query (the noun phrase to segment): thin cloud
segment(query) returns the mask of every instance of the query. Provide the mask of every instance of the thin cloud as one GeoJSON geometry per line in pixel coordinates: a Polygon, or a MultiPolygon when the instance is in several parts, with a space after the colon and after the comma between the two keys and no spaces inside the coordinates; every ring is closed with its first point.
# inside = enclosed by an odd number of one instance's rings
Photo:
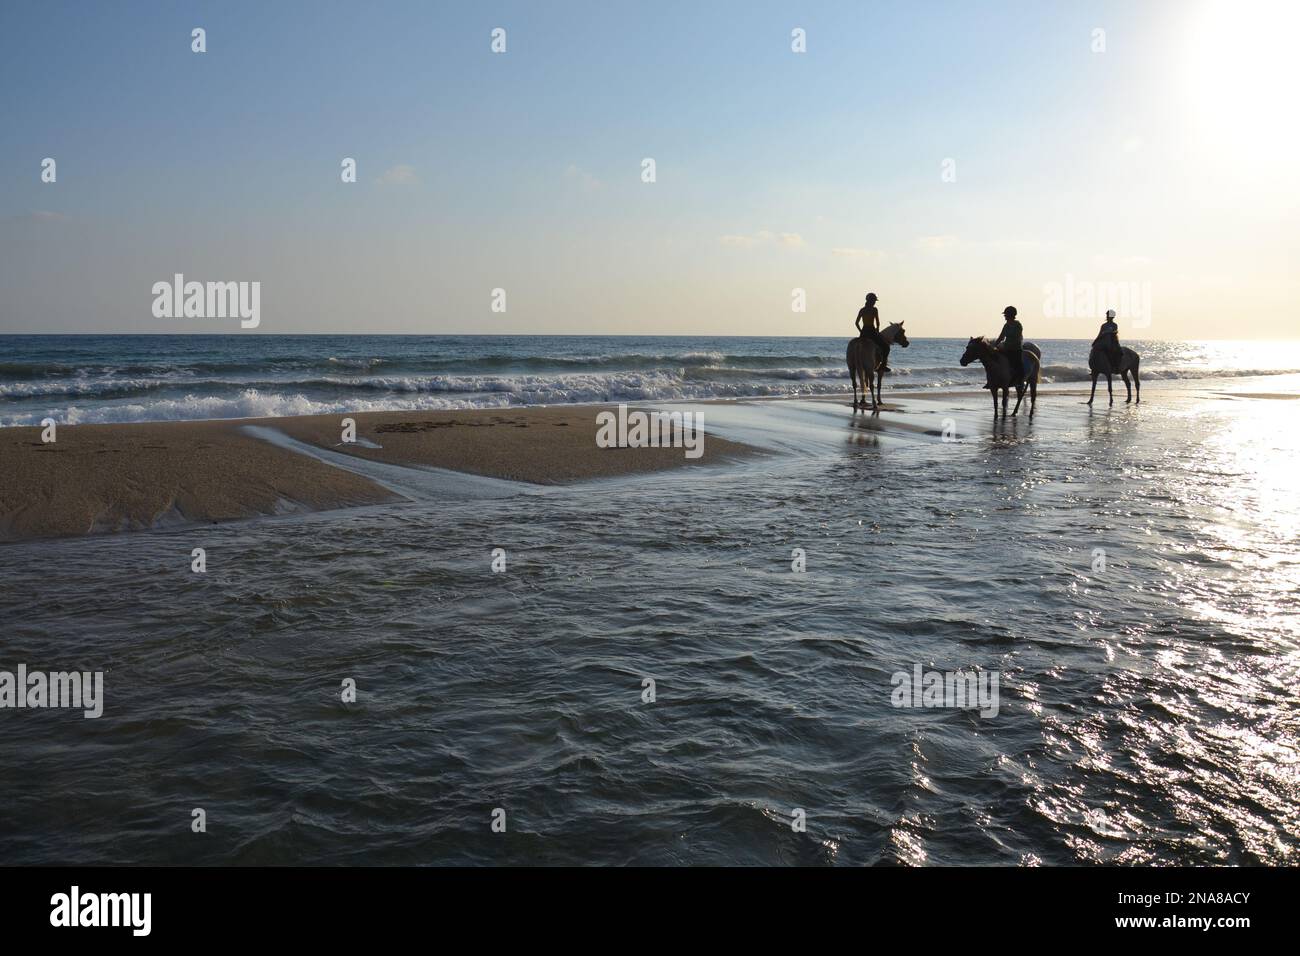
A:
{"type": "Polygon", "coordinates": [[[1047,241],[1035,239],[989,239],[965,240],[953,235],[938,235],[919,238],[913,242],[915,247],[925,252],[940,252],[959,246],[964,250],[979,251],[1017,252],[1022,253],[1046,248],[1054,245],[1056,241],[1047,241]]]}
{"type": "Polygon", "coordinates": [[[766,244],[774,244],[789,248],[797,248],[806,245],[805,241],[800,233],[777,233],[767,230],[763,230],[749,235],[731,234],[720,237],[719,241],[722,245],[735,248],[751,248],[766,244]]]}
{"type": "Polygon", "coordinates": [[[930,252],[942,251],[956,245],[959,241],[957,237],[952,235],[940,235],[919,238],[916,242],[917,248],[930,252]]]}
{"type": "Polygon", "coordinates": [[[420,181],[413,166],[405,164],[398,164],[387,169],[376,181],[379,185],[392,186],[418,185],[420,181]]]}
{"type": "Polygon", "coordinates": [[[1134,255],[1124,256],[1105,254],[1097,254],[1092,257],[1091,261],[1093,268],[1103,271],[1114,271],[1126,269],[1143,269],[1151,266],[1154,262],[1150,257],[1134,255]]]}
{"type": "Polygon", "coordinates": [[[16,215],[9,218],[13,221],[42,222],[43,223],[64,222],[69,220],[69,216],[63,213],[45,210],[34,210],[28,213],[16,215]]]}
{"type": "Polygon", "coordinates": [[[991,240],[982,244],[996,250],[1003,250],[1023,252],[1041,249],[1050,244],[1036,239],[1003,239],[999,240],[991,240]]]}
{"type": "Polygon", "coordinates": [[[876,258],[884,255],[880,251],[863,248],[847,247],[836,247],[831,249],[831,255],[839,257],[860,258],[876,258]]]}
{"type": "Polygon", "coordinates": [[[565,178],[571,182],[576,183],[583,192],[595,192],[604,189],[605,183],[592,173],[574,164],[570,164],[565,171],[565,178]]]}

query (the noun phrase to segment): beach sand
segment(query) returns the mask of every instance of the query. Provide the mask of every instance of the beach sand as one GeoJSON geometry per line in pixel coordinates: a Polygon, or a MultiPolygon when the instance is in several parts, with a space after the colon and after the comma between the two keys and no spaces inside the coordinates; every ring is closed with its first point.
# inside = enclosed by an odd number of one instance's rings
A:
{"type": "Polygon", "coordinates": [[[687,459],[681,448],[598,448],[595,442],[597,407],[568,406],[445,412],[382,412],[354,414],[358,444],[341,444],[342,415],[238,420],[59,426],[55,443],[42,444],[40,427],[0,428],[0,541],[136,530],[383,503],[401,496],[362,475],[267,442],[245,431],[246,426],[263,426],[323,449],[390,464],[434,467],[537,484],[557,484],[660,470],[743,457],[755,450],[709,435],[699,459],[687,459]]]}
{"type": "Polygon", "coordinates": [[[132,530],[173,525],[224,521],[262,515],[377,503],[394,499],[392,492],[363,477],[241,434],[230,422],[197,421],[111,425],[58,426],[56,442],[42,444],[39,426],[0,429],[0,541],[132,530]]]}
{"type": "MultiPolygon", "coordinates": [[[[261,516],[343,508],[401,500],[401,494],[366,476],[259,438],[248,426],[270,429],[325,452],[396,466],[440,468],[474,475],[545,485],[615,477],[739,459],[766,453],[763,449],[709,434],[699,459],[687,459],[682,448],[599,448],[595,442],[597,412],[614,406],[538,406],[448,411],[394,411],[256,419],[58,426],[56,443],[42,444],[40,427],[0,428],[0,542],[220,522],[261,516]],[[342,442],[343,418],[354,419],[356,443],[342,442]]],[[[897,413],[941,402],[987,401],[987,391],[964,389],[887,393],[883,411],[897,413]]],[[[887,420],[859,412],[852,421],[859,430],[937,435],[935,423],[891,415],[887,420]]],[[[1292,393],[1210,392],[1226,400],[1296,398],[1292,393]]],[[[1075,387],[1046,390],[1039,397],[1085,399],[1089,390],[1075,387]]],[[[813,402],[849,405],[847,395],[814,397],[813,402]]],[[[698,405],[733,405],[735,400],[724,399],[698,405]]],[[[750,405],[786,399],[746,399],[750,405]]]]}
{"type": "Polygon", "coordinates": [[[355,414],[357,444],[341,442],[341,415],[311,416],[250,421],[245,424],[270,425],[299,441],[364,459],[394,464],[431,466],[480,475],[539,484],[554,484],[656,471],[754,455],[756,449],[708,434],[701,457],[687,460],[681,448],[599,448],[596,444],[596,416],[604,406],[544,406],[517,408],[435,412],[376,412],[355,414]]]}

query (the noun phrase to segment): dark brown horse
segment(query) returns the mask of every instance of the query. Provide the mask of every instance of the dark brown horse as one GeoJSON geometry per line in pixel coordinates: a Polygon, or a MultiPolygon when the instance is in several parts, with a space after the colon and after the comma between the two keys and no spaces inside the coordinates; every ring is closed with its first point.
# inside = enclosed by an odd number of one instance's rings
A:
{"type": "MultiPolygon", "coordinates": [[[[992,394],[995,416],[998,410],[998,389],[1002,394],[1002,415],[1006,416],[1012,377],[1009,361],[1005,355],[984,337],[972,337],[960,360],[960,365],[965,367],[977,359],[983,364],[986,372],[986,386],[992,394]]],[[[1015,415],[1018,411],[1027,387],[1030,394],[1031,403],[1029,413],[1032,418],[1036,402],[1036,390],[1041,370],[1041,352],[1034,343],[1024,342],[1023,347],[1023,358],[1025,369],[1025,383],[1016,384],[1017,401],[1011,415],[1015,415]]]]}
{"type": "Polygon", "coordinates": [[[1094,346],[1091,350],[1089,358],[1089,367],[1091,375],[1092,387],[1090,397],[1086,404],[1091,405],[1095,396],[1098,376],[1104,374],[1107,380],[1108,392],[1112,406],[1114,402],[1112,375],[1119,373],[1126,387],[1127,396],[1126,403],[1133,402],[1133,387],[1130,386],[1129,373],[1132,373],[1132,385],[1137,389],[1137,403],[1140,403],[1140,379],[1139,375],[1140,355],[1130,348],[1121,347],[1121,363],[1116,369],[1107,350],[1094,346]]]}

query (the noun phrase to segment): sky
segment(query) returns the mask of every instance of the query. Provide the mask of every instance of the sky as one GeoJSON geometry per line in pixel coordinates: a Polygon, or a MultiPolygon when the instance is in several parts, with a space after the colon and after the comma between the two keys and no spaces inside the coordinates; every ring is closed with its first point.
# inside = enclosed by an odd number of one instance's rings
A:
{"type": "Polygon", "coordinates": [[[66,2],[7,0],[0,7],[0,332],[239,332],[237,321],[154,317],[154,283],[172,280],[261,282],[260,332],[847,335],[866,291],[877,292],[881,316],[922,337],[996,333],[1003,307],[1014,304],[1031,336],[1091,337],[1106,303],[1118,307],[1122,335],[1166,339],[1299,337],[1300,175],[1295,95],[1300,88],[1300,5],[1282,0],[1126,0],[1122,2],[528,2],[66,2]],[[342,182],[343,159],[356,159],[357,182],[342,182]],[[194,27],[206,30],[206,52],[192,52],[194,27]],[[505,53],[492,52],[495,28],[505,29],[505,53]],[[44,159],[55,160],[55,182],[42,182],[44,159]]]}

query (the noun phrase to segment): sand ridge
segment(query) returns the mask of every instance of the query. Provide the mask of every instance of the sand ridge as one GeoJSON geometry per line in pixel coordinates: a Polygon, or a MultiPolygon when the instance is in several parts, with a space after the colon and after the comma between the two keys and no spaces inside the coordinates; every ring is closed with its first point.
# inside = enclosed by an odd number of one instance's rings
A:
{"type": "Polygon", "coordinates": [[[39,426],[0,428],[0,541],[79,535],[226,521],[259,516],[400,501],[401,495],[364,476],[263,440],[242,430],[250,424],[275,429],[299,441],[334,452],[394,465],[434,467],[537,484],[559,484],[725,461],[757,453],[747,446],[708,435],[701,459],[687,459],[681,448],[598,448],[595,441],[597,406],[561,406],[458,411],[378,412],[281,418],[58,426],[54,443],[43,443],[39,426]],[[357,443],[342,443],[343,418],[354,419],[357,443]]]}

